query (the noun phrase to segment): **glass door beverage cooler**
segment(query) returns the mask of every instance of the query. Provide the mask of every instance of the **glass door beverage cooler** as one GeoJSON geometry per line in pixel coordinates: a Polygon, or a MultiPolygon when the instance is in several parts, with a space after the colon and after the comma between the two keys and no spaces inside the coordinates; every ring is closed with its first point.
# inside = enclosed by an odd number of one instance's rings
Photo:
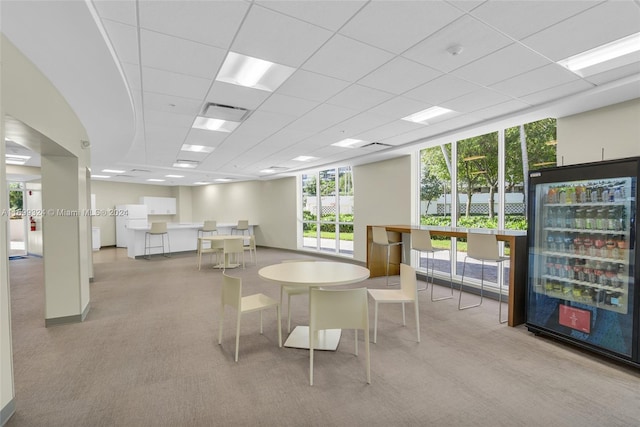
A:
{"type": "Polygon", "coordinates": [[[639,261],[636,246],[636,224],[640,157],[620,160],[552,168],[529,172],[529,227],[528,234],[529,258],[526,308],[528,329],[534,333],[547,335],[640,367],[639,343],[640,333],[640,297],[636,287],[640,282],[637,266],[639,261]]]}

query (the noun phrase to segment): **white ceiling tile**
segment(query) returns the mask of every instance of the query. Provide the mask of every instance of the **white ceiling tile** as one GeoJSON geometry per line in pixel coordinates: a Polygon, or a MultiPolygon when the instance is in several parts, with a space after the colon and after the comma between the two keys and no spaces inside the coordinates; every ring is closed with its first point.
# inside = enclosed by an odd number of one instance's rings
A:
{"type": "Polygon", "coordinates": [[[253,110],[265,101],[271,94],[270,92],[245,87],[226,83],[218,81],[215,81],[206,98],[207,102],[210,102],[253,110]]]}
{"type": "Polygon", "coordinates": [[[297,70],[277,91],[277,93],[305,99],[322,103],[349,85],[346,81],[304,70],[297,70]]]}
{"type": "Polygon", "coordinates": [[[421,129],[425,127],[425,125],[402,120],[396,120],[382,125],[365,133],[359,134],[355,137],[368,141],[375,142],[380,142],[399,134],[403,134],[407,132],[421,129]]]}
{"type": "Polygon", "coordinates": [[[593,85],[583,80],[579,80],[564,84],[548,89],[533,93],[529,95],[523,96],[519,99],[533,105],[543,104],[543,103],[559,99],[587,90],[592,89],[593,85]]]}
{"type": "Polygon", "coordinates": [[[377,106],[368,110],[368,113],[372,113],[377,114],[395,119],[400,119],[409,115],[423,110],[434,105],[418,101],[400,96],[396,97],[384,102],[377,106]]]}
{"type": "Polygon", "coordinates": [[[352,82],[357,80],[392,59],[393,55],[389,53],[343,36],[337,35],[330,40],[314,55],[303,65],[303,69],[334,77],[340,79],[352,82]]]}
{"type": "Polygon", "coordinates": [[[199,114],[202,106],[202,101],[193,99],[166,95],[149,92],[144,93],[144,104],[146,109],[174,113],[191,115],[192,119],[199,114]]]}
{"type": "Polygon", "coordinates": [[[480,89],[480,86],[458,78],[450,74],[446,74],[433,80],[410,91],[407,92],[402,96],[434,105],[439,105],[443,102],[453,99],[480,89]]]}
{"type": "Polygon", "coordinates": [[[332,32],[259,6],[253,6],[245,20],[230,50],[246,55],[293,67],[298,67],[332,36],[332,32]]]}
{"type": "Polygon", "coordinates": [[[640,7],[636,2],[628,1],[609,1],[601,4],[524,39],[523,43],[554,61],[560,60],[640,31],[640,7]]]}
{"type": "Polygon", "coordinates": [[[207,79],[175,73],[149,68],[143,67],[142,72],[144,83],[144,91],[154,92],[161,94],[177,96],[196,99],[202,99],[207,92],[211,83],[212,79],[207,79]]]}
{"type": "Polygon", "coordinates": [[[263,145],[265,150],[276,150],[293,145],[313,135],[313,133],[293,130],[294,129],[285,128],[264,139],[260,144],[259,147],[263,145]]]}
{"type": "Polygon", "coordinates": [[[290,125],[290,129],[313,132],[319,132],[327,128],[345,120],[357,114],[359,111],[336,106],[330,106],[326,104],[322,104],[302,117],[295,121],[290,125]]]}
{"type": "Polygon", "coordinates": [[[139,1],[140,27],[144,28],[226,49],[231,43],[236,33],[237,29],[250,5],[248,2],[239,1],[139,1]]]}
{"type": "Polygon", "coordinates": [[[442,29],[403,54],[403,56],[441,71],[449,72],[510,44],[512,40],[469,16],[464,16],[442,29]],[[446,50],[454,46],[461,46],[462,50],[459,54],[453,55],[446,50]]]}
{"type": "Polygon", "coordinates": [[[140,69],[139,65],[135,64],[126,63],[122,63],[122,68],[126,79],[130,89],[133,90],[140,90],[142,87],[141,82],[140,69]]]}
{"type": "Polygon", "coordinates": [[[557,64],[550,64],[503,81],[491,86],[491,88],[500,92],[517,98],[556,86],[574,81],[579,80],[578,76],[557,64]]]}
{"type": "Polygon", "coordinates": [[[328,104],[336,105],[348,108],[360,110],[366,110],[381,103],[382,102],[389,99],[395,95],[378,90],[355,84],[348,87],[325,102],[328,104]]]}
{"type": "Polygon", "coordinates": [[[509,101],[486,108],[474,111],[471,115],[475,117],[479,117],[483,119],[489,119],[497,117],[506,114],[515,112],[532,106],[526,103],[516,100],[509,100],[509,101]]]}
{"type": "Polygon", "coordinates": [[[526,48],[517,43],[515,43],[500,50],[475,61],[452,72],[453,75],[484,86],[488,86],[545,65],[550,64],[550,61],[526,48]]]}
{"type": "Polygon", "coordinates": [[[390,118],[373,114],[363,113],[348,119],[340,123],[325,130],[321,133],[335,142],[337,142],[347,138],[353,138],[354,136],[379,127],[395,120],[390,118]]]}
{"type": "Polygon", "coordinates": [[[213,78],[224,60],[227,51],[219,48],[143,29],[140,36],[143,53],[142,58],[143,66],[194,76],[206,78],[213,78]]]}
{"type": "Polygon", "coordinates": [[[360,9],[367,2],[354,0],[346,1],[305,1],[259,0],[255,2],[264,7],[275,10],[287,15],[334,31],[338,29],[360,9]]]}
{"type": "Polygon", "coordinates": [[[488,1],[473,10],[472,15],[517,40],[532,34],[596,5],[603,0],[587,1],[583,0],[577,1],[530,1],[488,1]]]}
{"type": "Polygon", "coordinates": [[[440,72],[407,59],[401,57],[397,57],[358,81],[359,84],[393,93],[399,95],[424,83],[434,79],[442,74],[440,72]]]}
{"type": "Polygon", "coordinates": [[[129,1],[98,0],[97,0],[93,0],[92,3],[95,7],[98,13],[103,20],[107,19],[135,26],[137,25],[136,3],[129,1]]]}
{"type": "Polygon", "coordinates": [[[610,82],[630,76],[635,75],[640,75],[640,62],[635,62],[625,66],[606,71],[596,74],[585,77],[585,81],[586,80],[597,85],[601,85],[610,82]]]}
{"type": "Polygon", "coordinates": [[[468,12],[476,8],[480,5],[486,2],[488,0],[447,0],[448,3],[457,7],[460,9],[468,12]]]}
{"type": "Polygon", "coordinates": [[[495,105],[509,101],[511,98],[507,96],[491,90],[483,88],[477,91],[473,92],[443,103],[440,106],[447,108],[459,113],[467,113],[486,108],[495,105]]]}
{"type": "Polygon", "coordinates": [[[110,41],[120,61],[133,64],[139,64],[138,34],[137,27],[112,21],[105,21],[104,26],[110,41]]]}
{"type": "Polygon", "coordinates": [[[145,127],[151,124],[163,125],[169,127],[176,127],[184,129],[187,129],[191,127],[193,123],[193,115],[172,113],[164,111],[146,109],[144,117],[145,123],[145,127]]]}
{"type": "Polygon", "coordinates": [[[273,134],[281,129],[285,126],[293,121],[295,117],[283,114],[273,113],[259,110],[253,112],[241,125],[238,129],[242,131],[245,135],[257,135],[261,137],[261,139],[273,134]]]}
{"type": "Polygon", "coordinates": [[[295,116],[301,116],[319,105],[319,103],[296,97],[289,96],[278,93],[274,93],[260,106],[260,110],[276,113],[280,113],[295,116]]]}
{"type": "Polygon", "coordinates": [[[339,31],[340,33],[366,43],[397,54],[404,51],[462,15],[460,10],[444,2],[426,1],[375,1],[370,3],[339,31]]]}
{"type": "Polygon", "coordinates": [[[211,131],[193,128],[192,127],[189,131],[184,143],[192,145],[201,145],[205,146],[216,147],[222,143],[229,135],[228,133],[211,131]]]}

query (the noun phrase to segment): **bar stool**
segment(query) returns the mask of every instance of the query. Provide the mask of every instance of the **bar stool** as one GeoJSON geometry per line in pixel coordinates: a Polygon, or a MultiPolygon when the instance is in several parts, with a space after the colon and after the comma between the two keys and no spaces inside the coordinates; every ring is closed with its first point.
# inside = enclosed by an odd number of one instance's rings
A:
{"type": "MultiPolygon", "coordinates": [[[[404,243],[402,241],[396,242],[390,242],[388,238],[387,232],[385,227],[373,226],[372,229],[372,243],[370,251],[370,259],[373,260],[373,249],[375,244],[382,247],[386,247],[386,265],[385,263],[386,271],[386,283],[389,287],[389,274],[390,252],[391,247],[396,246],[400,246],[404,243]]],[[[401,249],[401,254],[402,262],[404,262],[404,254],[401,249]]]]}
{"type": "MultiPolygon", "coordinates": [[[[437,249],[433,248],[432,242],[429,230],[417,229],[411,229],[411,249],[417,251],[420,258],[421,253],[427,253],[427,262],[426,269],[428,275],[429,265],[429,253],[432,260],[431,265],[431,301],[439,301],[453,298],[453,290],[452,273],[450,267],[450,285],[451,295],[434,299],[433,295],[434,285],[434,274],[435,252],[446,251],[450,253],[450,249],[437,249]]],[[[428,286],[428,279],[424,288],[419,288],[418,291],[426,290],[428,286]]]]}
{"type": "Polygon", "coordinates": [[[235,234],[234,231],[240,231],[243,236],[245,231],[247,231],[249,235],[250,234],[249,225],[249,221],[247,220],[238,220],[238,222],[236,226],[231,229],[232,233],[230,234],[235,234]]]}
{"type": "Polygon", "coordinates": [[[151,255],[151,248],[162,248],[162,255],[166,257],[170,257],[171,252],[170,247],[170,241],[167,230],[167,226],[166,222],[152,222],[150,230],[145,233],[145,248],[144,255],[146,259],[150,259],[151,255]],[[151,242],[152,236],[161,236],[162,240],[162,245],[151,246],[151,242]],[[165,236],[167,237],[168,249],[168,253],[165,253],[165,236]]]}
{"type": "MultiPolygon", "coordinates": [[[[467,254],[464,259],[463,267],[462,280],[460,284],[460,290],[458,306],[459,310],[480,306],[483,301],[484,267],[484,262],[494,262],[501,267],[501,263],[510,259],[509,257],[499,255],[499,248],[497,239],[494,234],[467,233],[467,254]],[[461,306],[462,287],[464,282],[466,262],[468,257],[481,261],[481,276],[480,299],[479,303],[465,306],[461,306]]],[[[499,280],[499,323],[506,323],[508,319],[502,320],[502,282],[499,280]]]]}
{"type": "Polygon", "coordinates": [[[201,237],[205,235],[205,233],[213,234],[215,231],[216,235],[218,233],[217,228],[217,224],[216,220],[205,220],[202,228],[198,229],[198,237],[201,237]]]}

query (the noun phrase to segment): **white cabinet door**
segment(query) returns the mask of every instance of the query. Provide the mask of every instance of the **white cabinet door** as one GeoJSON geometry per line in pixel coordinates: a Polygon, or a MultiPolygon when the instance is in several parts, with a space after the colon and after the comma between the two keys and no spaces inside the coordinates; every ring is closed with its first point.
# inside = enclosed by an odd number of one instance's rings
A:
{"type": "Polygon", "coordinates": [[[140,203],[146,205],[148,210],[148,215],[175,215],[177,211],[176,206],[176,198],[158,197],[153,197],[145,196],[140,198],[140,203]]]}

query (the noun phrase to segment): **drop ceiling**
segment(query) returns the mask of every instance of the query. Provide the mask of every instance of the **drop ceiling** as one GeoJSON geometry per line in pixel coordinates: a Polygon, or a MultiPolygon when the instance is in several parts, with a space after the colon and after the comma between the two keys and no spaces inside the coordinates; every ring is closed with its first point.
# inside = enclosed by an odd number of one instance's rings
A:
{"type": "Polygon", "coordinates": [[[640,31],[640,3],[631,0],[607,1],[120,1],[54,2],[2,2],[2,32],[50,78],[82,120],[91,141],[93,174],[102,174],[103,168],[124,170],[109,180],[146,183],[148,178],[165,179],[166,185],[190,185],[222,178],[238,180],[266,179],[330,165],[364,163],[401,155],[416,147],[472,130],[523,120],[565,115],[640,97],[640,56],[629,64],[582,78],[556,63],[562,59],[640,31]],[[295,69],[288,79],[272,92],[244,87],[215,80],[229,52],[265,60],[295,69]],[[230,133],[192,128],[196,117],[204,114],[209,103],[248,110],[240,125],[230,133]],[[424,124],[412,123],[401,118],[436,105],[454,111],[424,124]],[[331,145],[347,138],[362,140],[364,147],[348,148],[331,145]],[[213,147],[210,153],[180,151],[183,144],[213,147]],[[179,159],[198,165],[193,170],[173,167],[179,159]],[[307,163],[291,160],[299,156],[312,156],[307,163]],[[277,168],[276,174],[260,171],[277,168]]]}

